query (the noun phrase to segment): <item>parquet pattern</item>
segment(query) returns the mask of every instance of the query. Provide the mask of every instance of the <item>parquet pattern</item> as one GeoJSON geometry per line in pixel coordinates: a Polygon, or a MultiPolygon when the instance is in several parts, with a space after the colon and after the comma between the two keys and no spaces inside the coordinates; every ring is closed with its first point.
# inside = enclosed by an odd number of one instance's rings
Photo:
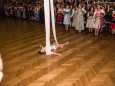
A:
{"type": "MultiPolygon", "coordinates": [[[[4,64],[4,71],[3,69],[4,76],[2,81],[0,84],[0,86],[115,86],[115,41],[112,37],[112,36],[107,33],[103,33],[98,37],[92,37],[92,33],[87,33],[86,31],[79,34],[79,33],[69,31],[65,31],[63,26],[59,25],[56,25],[57,36],[59,43],[63,43],[68,41],[71,43],[62,49],[57,49],[59,50],[55,51],[63,55],[59,56],[51,55],[52,56],[40,55],[38,52],[40,49],[39,45],[45,45],[45,33],[44,24],[38,22],[15,19],[6,18],[0,20],[0,50],[4,64]]],[[[51,31],[51,43],[55,42],[54,41],[51,31]]]]}

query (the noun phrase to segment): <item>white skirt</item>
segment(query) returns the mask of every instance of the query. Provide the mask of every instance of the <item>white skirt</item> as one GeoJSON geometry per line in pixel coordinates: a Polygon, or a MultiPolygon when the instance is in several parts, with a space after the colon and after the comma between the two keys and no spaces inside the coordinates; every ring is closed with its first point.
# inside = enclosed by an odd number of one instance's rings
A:
{"type": "Polygon", "coordinates": [[[69,25],[70,23],[70,15],[68,14],[67,13],[64,17],[63,25],[64,24],[65,24],[69,25]]]}
{"type": "Polygon", "coordinates": [[[86,27],[89,28],[93,28],[94,26],[93,27],[94,23],[94,18],[90,18],[90,20],[88,17],[86,27]]]}

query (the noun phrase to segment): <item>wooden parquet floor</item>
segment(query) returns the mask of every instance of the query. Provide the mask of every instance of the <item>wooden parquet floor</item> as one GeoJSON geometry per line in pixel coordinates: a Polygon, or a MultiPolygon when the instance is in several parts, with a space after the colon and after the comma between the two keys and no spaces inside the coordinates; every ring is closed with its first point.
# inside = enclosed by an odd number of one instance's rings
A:
{"type": "MultiPolygon", "coordinates": [[[[59,43],[63,43],[68,41],[71,43],[62,49],[57,49],[59,50],[55,51],[62,54],[62,56],[58,56],[52,55],[51,56],[41,55],[38,52],[40,49],[39,45],[45,45],[45,33],[44,24],[38,22],[15,19],[6,18],[4,19],[0,19],[0,50],[4,64],[4,71],[3,69],[4,76],[2,81],[0,84],[0,86],[115,86],[115,40],[112,36],[107,33],[103,33],[98,37],[92,37],[92,33],[84,32],[80,34],[75,32],[69,31],[65,31],[63,26],[57,25],[56,26],[57,36],[59,43]]],[[[53,37],[51,32],[51,43],[55,42],[54,41],[53,37]]]]}

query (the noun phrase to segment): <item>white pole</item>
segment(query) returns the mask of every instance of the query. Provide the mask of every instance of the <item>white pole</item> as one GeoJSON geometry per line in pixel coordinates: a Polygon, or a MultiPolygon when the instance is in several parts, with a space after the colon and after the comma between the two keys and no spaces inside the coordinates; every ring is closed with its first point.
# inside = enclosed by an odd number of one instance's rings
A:
{"type": "Polygon", "coordinates": [[[52,25],[53,35],[56,43],[58,44],[57,38],[56,35],[55,23],[54,12],[54,7],[53,0],[50,0],[51,12],[52,25]]]}
{"type": "Polygon", "coordinates": [[[46,55],[50,55],[51,54],[51,50],[50,39],[50,10],[49,6],[50,8],[49,4],[49,0],[44,0],[44,8],[45,20],[45,24],[46,38],[46,55]]]}

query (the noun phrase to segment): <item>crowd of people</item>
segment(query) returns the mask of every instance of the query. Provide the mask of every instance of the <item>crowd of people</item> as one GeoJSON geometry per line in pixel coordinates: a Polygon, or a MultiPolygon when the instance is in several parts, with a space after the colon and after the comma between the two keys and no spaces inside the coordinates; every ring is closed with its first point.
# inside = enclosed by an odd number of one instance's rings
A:
{"type": "MultiPolygon", "coordinates": [[[[107,0],[54,0],[54,12],[55,22],[59,24],[65,25],[65,28],[66,30],[73,29],[73,28],[80,33],[81,32],[86,28],[88,28],[89,32],[95,31],[95,35],[98,36],[99,32],[103,31],[103,28],[107,26],[108,23],[108,29],[109,27],[112,31],[112,34],[115,34],[115,3],[107,3],[107,0]]],[[[17,1],[12,2],[4,3],[3,7],[4,9],[5,16],[9,16],[11,17],[25,19],[29,20],[33,20],[37,21],[44,22],[44,7],[43,0],[39,0],[25,1],[20,2],[16,0],[17,1]]]]}
{"type": "Polygon", "coordinates": [[[42,1],[32,2],[28,2],[28,3],[24,1],[24,2],[15,1],[13,2],[8,3],[10,2],[6,3],[4,3],[4,7],[2,8],[4,8],[4,12],[5,16],[8,16],[16,18],[27,19],[32,20],[39,21],[43,22],[44,20],[44,13],[43,2],[42,1]]]}

